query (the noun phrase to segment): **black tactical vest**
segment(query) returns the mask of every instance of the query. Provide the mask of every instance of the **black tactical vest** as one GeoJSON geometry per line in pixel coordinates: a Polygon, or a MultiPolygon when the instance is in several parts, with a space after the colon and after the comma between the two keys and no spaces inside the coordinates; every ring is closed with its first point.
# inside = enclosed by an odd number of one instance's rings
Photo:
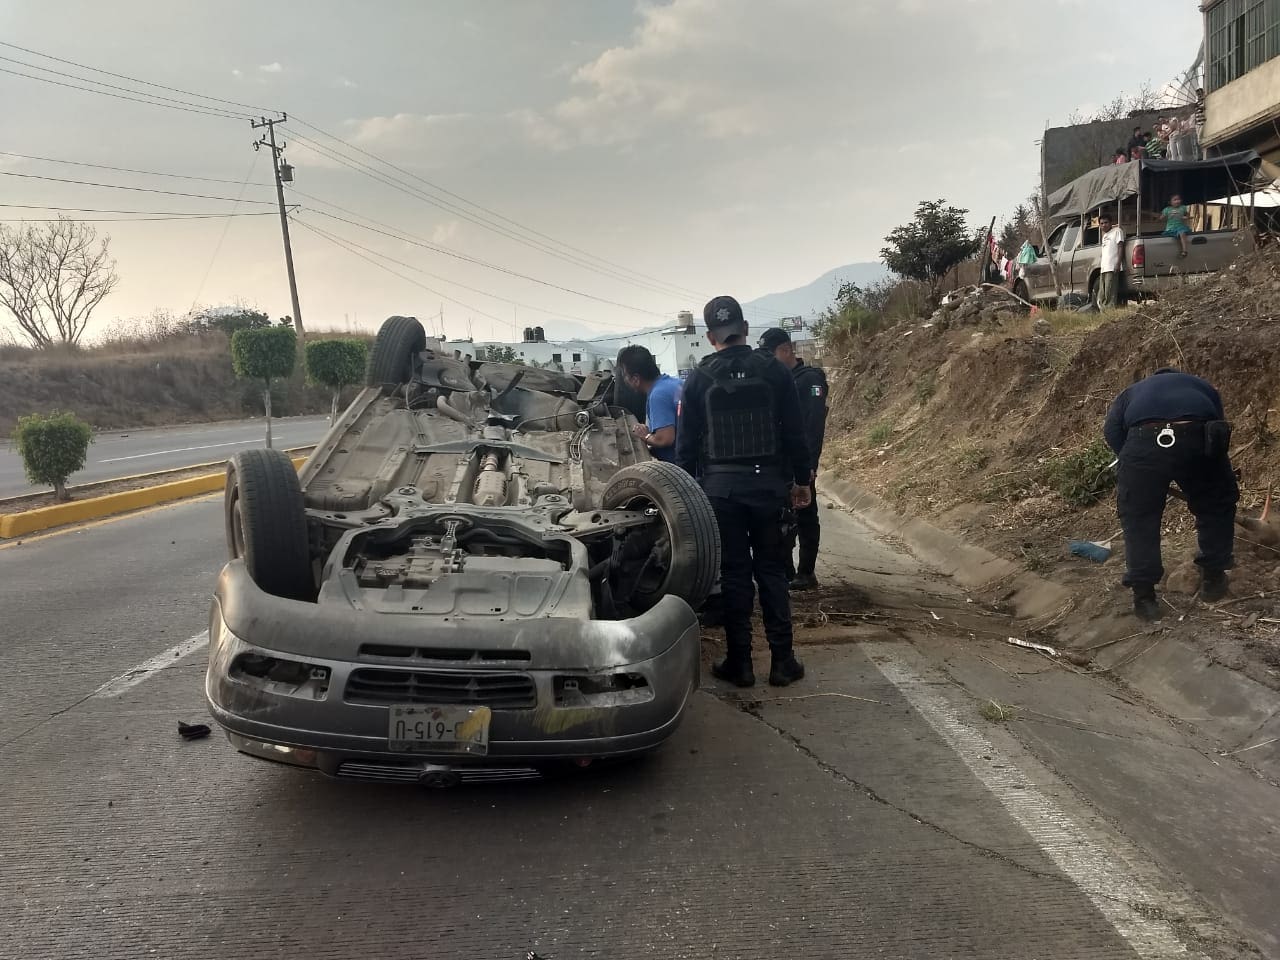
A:
{"type": "Polygon", "coordinates": [[[728,359],[719,354],[707,357],[699,368],[713,380],[705,395],[706,431],[704,461],[705,467],[748,466],[777,462],[780,447],[778,405],[773,387],[765,376],[774,359],[754,351],[728,359]]]}

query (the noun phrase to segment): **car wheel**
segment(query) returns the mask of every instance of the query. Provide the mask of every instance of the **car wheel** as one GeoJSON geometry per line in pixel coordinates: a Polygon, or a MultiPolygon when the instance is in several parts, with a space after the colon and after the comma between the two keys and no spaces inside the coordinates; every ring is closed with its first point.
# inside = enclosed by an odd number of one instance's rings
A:
{"type": "Polygon", "coordinates": [[[400,385],[409,381],[413,372],[413,360],[415,355],[425,349],[426,341],[425,331],[421,323],[413,317],[393,316],[384,321],[378,333],[369,355],[365,382],[371,386],[400,385]]]}
{"type": "Polygon", "coordinates": [[[709,500],[691,476],[674,464],[653,460],[634,464],[615,473],[604,491],[601,503],[603,509],[654,509],[661,524],[660,531],[648,526],[634,531],[629,536],[652,536],[654,549],[646,552],[645,568],[625,597],[615,593],[615,599],[641,610],[651,607],[667,594],[681,597],[695,610],[702,605],[717,580],[720,563],[720,541],[717,521],[709,500]]]}
{"type": "Polygon", "coordinates": [[[288,456],[281,451],[262,448],[239,452],[228,464],[224,500],[226,534],[229,553],[232,559],[243,559],[252,580],[267,593],[288,599],[313,600],[315,595],[304,502],[296,469],[288,456]]]}

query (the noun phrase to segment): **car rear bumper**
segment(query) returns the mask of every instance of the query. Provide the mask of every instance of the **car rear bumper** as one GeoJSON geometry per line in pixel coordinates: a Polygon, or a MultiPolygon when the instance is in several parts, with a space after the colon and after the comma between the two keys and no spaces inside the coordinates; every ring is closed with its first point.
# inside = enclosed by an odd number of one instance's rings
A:
{"type": "MultiPolygon", "coordinates": [[[[241,563],[235,560],[224,568],[212,606],[206,695],[213,717],[240,751],[262,758],[361,779],[418,780],[444,769],[471,774],[500,767],[515,770],[563,760],[581,761],[643,753],[656,747],[673,734],[698,683],[700,632],[695,614],[683,601],[669,597],[639,617],[621,621],[531,620],[449,622],[321,607],[267,596],[250,581],[241,563]],[[357,670],[360,677],[422,678],[472,684],[466,700],[445,701],[492,708],[487,754],[479,755],[437,751],[392,751],[387,737],[392,693],[385,702],[369,702],[350,681],[357,670]],[[304,665],[305,683],[284,683],[245,673],[247,656],[304,665]],[[497,676],[517,681],[528,698],[516,706],[484,703],[483,683],[497,676]],[[427,653],[439,658],[369,656],[370,645],[427,653]],[[626,690],[594,690],[625,678],[626,690]]],[[[406,703],[426,705],[416,691],[406,703]]]]}

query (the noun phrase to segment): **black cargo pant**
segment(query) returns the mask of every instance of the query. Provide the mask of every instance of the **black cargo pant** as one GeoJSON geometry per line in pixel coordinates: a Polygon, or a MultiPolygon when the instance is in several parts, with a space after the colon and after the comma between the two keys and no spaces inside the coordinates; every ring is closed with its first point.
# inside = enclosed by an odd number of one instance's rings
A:
{"type": "Polygon", "coordinates": [[[788,579],[793,579],[798,574],[814,574],[820,543],[820,520],[815,483],[811,484],[812,498],[809,506],[797,511],[795,529],[785,545],[785,557],[788,579]],[[795,556],[797,541],[799,546],[799,558],[797,563],[795,556]]]}
{"type": "Polygon", "coordinates": [[[751,644],[751,618],[754,607],[755,587],[759,588],[761,610],[768,645],[774,659],[782,659],[792,655],[792,626],[789,590],[783,553],[782,515],[787,501],[765,494],[730,497],[711,496],[710,500],[717,518],[721,539],[721,572],[722,614],[728,657],[736,661],[749,660],[751,644]]]}
{"type": "Polygon", "coordinates": [[[1195,517],[1198,541],[1197,564],[1204,570],[1223,571],[1233,567],[1234,519],[1240,492],[1227,454],[1207,455],[1204,424],[1174,425],[1174,445],[1161,449],[1156,440],[1160,427],[1131,428],[1119,456],[1117,487],[1118,513],[1123,528],[1126,552],[1125,586],[1153,585],[1161,581],[1164,575],[1161,553],[1161,523],[1170,484],[1176,482],[1186,496],[1190,511],[1195,517]]]}

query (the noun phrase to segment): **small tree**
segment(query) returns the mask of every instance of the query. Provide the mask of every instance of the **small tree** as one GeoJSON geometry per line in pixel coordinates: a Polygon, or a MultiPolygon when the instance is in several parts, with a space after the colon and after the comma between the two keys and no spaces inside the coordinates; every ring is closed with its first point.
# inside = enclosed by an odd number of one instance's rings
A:
{"type": "Polygon", "coordinates": [[[84,467],[92,434],[89,424],[68,413],[56,412],[49,415],[33,414],[19,419],[14,430],[14,439],[22,458],[27,479],[32,484],[53,486],[58,502],[70,499],[65,485],[70,476],[84,467]]]}
{"type": "Polygon", "coordinates": [[[305,344],[304,357],[307,375],[311,382],[321,384],[333,390],[330,423],[335,422],[341,390],[345,387],[362,381],[367,363],[368,345],[362,340],[350,338],[313,340],[305,344]]]}
{"type": "Polygon", "coordinates": [[[913,222],[896,228],[886,237],[887,246],[880,253],[888,269],[901,276],[927,283],[936,296],[939,281],[953,268],[976,253],[981,241],[974,240],[975,234],[966,221],[967,210],[946,205],[946,200],[920,201],[913,222]]]}
{"type": "Polygon", "coordinates": [[[97,233],[90,224],[60,217],[56,221],[39,224],[25,223],[15,227],[0,224],[0,303],[11,312],[19,328],[34,347],[45,348],[58,343],[78,344],[94,310],[118,282],[114,260],[108,255],[109,237],[97,242],[97,233]]]}
{"type": "Polygon", "coordinates": [[[266,419],[266,447],[272,447],[271,418],[271,381],[277,378],[288,377],[295,368],[297,356],[297,340],[293,327],[279,326],[237,330],[233,335],[231,343],[233,366],[236,373],[241,378],[259,380],[264,383],[264,408],[266,419]]]}

